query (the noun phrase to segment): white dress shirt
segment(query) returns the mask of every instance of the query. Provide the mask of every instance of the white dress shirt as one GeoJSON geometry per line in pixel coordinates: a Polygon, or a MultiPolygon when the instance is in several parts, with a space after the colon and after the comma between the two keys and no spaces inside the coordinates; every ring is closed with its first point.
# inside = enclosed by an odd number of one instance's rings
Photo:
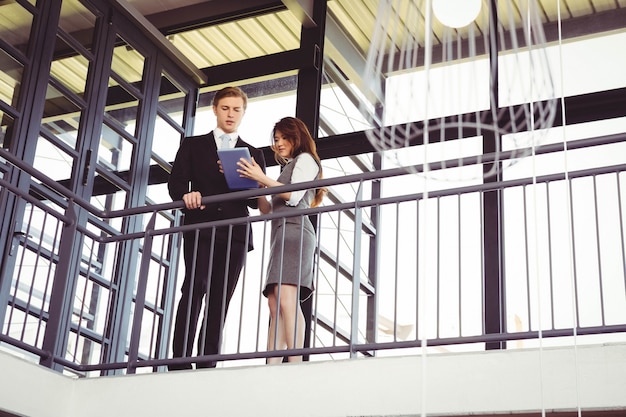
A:
{"type": "MultiPolygon", "coordinates": [[[[293,184],[301,182],[314,181],[317,177],[320,169],[317,163],[311,154],[307,153],[304,153],[299,156],[293,171],[292,173],[291,182],[293,184]]],[[[307,190],[297,190],[291,192],[291,196],[286,202],[287,205],[292,206],[296,206],[305,194],[307,190]]]]}

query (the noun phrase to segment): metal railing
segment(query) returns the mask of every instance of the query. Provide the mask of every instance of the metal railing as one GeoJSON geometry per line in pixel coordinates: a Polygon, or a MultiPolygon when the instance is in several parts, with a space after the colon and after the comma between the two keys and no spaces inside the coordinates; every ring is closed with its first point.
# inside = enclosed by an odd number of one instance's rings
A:
{"type": "MultiPolygon", "coordinates": [[[[1,178],[3,198],[11,195],[14,206],[24,206],[22,225],[14,233],[9,264],[2,267],[13,271],[0,299],[5,303],[0,346],[32,358],[49,367],[86,376],[124,372],[163,371],[168,364],[214,359],[226,365],[261,364],[270,356],[305,355],[313,361],[369,355],[405,354],[430,347],[437,350],[482,349],[490,342],[511,342],[508,346],[531,346],[541,340],[588,335],[609,336],[626,330],[626,266],[624,221],[626,164],[419,192],[397,190],[382,198],[363,198],[363,191],[371,181],[380,181],[384,186],[408,175],[403,168],[391,169],[278,187],[271,192],[355,184],[358,190],[355,200],[303,210],[298,215],[315,217],[318,238],[308,344],[302,349],[274,352],[266,350],[268,313],[261,291],[268,259],[269,223],[277,214],[258,215],[197,225],[178,226],[181,201],[114,211],[101,211],[2,150],[6,164],[35,178],[28,194],[1,178]],[[203,357],[171,358],[171,329],[183,266],[178,257],[181,232],[242,224],[253,229],[256,249],[249,254],[224,325],[221,354],[203,357]],[[504,319],[501,333],[485,331],[485,256],[490,243],[484,240],[485,193],[500,194],[503,240],[497,252],[501,254],[502,307],[504,319]],[[372,225],[368,217],[374,209],[381,223],[372,225]],[[371,275],[371,259],[375,260],[375,280],[371,275]],[[130,224],[135,230],[122,232],[130,224]]],[[[205,204],[267,194],[268,190],[253,190],[203,198],[205,204]]],[[[595,141],[578,141],[578,146],[599,146],[625,140],[614,136],[595,141]]],[[[562,146],[541,147],[542,152],[561,152],[562,146]]]]}

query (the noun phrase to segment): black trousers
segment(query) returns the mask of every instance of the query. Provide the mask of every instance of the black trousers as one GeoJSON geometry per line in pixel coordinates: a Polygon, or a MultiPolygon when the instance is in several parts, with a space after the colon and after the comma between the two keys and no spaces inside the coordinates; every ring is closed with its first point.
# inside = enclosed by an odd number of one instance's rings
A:
{"type": "MultiPolygon", "coordinates": [[[[203,236],[198,239],[194,234],[184,236],[184,244],[185,278],[181,289],[182,293],[176,313],[173,341],[173,357],[191,357],[203,300],[206,296],[204,311],[197,343],[199,356],[219,353],[222,332],[228,307],[244,263],[247,249],[243,242],[232,241],[229,248],[227,239],[219,238],[215,240],[203,236]]],[[[196,368],[216,367],[216,361],[197,361],[196,368]]],[[[191,364],[184,365],[170,365],[169,370],[191,369],[191,364]]]]}

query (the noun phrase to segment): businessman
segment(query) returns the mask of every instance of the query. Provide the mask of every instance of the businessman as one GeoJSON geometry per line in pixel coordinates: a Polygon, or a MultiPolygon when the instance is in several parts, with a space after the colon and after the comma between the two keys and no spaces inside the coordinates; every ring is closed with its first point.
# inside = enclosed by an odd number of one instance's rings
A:
{"type": "MultiPolygon", "coordinates": [[[[251,229],[243,225],[201,229],[198,234],[194,231],[185,232],[183,236],[183,248],[185,267],[185,275],[181,290],[182,294],[176,313],[173,340],[173,358],[191,356],[198,326],[198,322],[204,298],[206,305],[197,342],[199,356],[219,353],[222,332],[227,310],[245,260],[246,252],[252,249],[251,229]]],[[[201,201],[202,197],[230,192],[218,163],[217,150],[226,147],[247,147],[255,160],[265,169],[265,160],[262,152],[241,139],[238,134],[238,129],[247,108],[247,95],[239,87],[225,87],[216,93],[213,100],[213,110],[217,120],[217,125],[214,130],[205,135],[184,138],[177,153],[168,182],[169,193],[172,200],[184,200],[184,224],[193,224],[248,216],[248,207],[255,208],[257,199],[246,199],[203,205],[201,201]]],[[[198,360],[195,368],[211,368],[216,366],[216,361],[198,360]]],[[[169,370],[192,369],[191,364],[169,366],[169,370]]]]}

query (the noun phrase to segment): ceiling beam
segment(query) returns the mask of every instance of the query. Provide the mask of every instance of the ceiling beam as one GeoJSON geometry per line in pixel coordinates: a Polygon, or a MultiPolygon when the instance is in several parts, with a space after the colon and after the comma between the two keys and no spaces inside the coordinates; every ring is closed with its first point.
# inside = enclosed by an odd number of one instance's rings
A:
{"type": "Polygon", "coordinates": [[[222,0],[212,0],[148,15],[145,17],[164,34],[169,35],[200,28],[237,20],[285,10],[286,7],[281,0],[248,0],[244,1],[222,0]]]}
{"type": "MultiPolygon", "coordinates": [[[[249,99],[264,98],[271,95],[282,94],[293,94],[297,87],[297,75],[289,75],[268,80],[243,84],[237,84],[243,88],[249,99]]],[[[212,102],[215,92],[219,88],[213,88],[213,85],[210,90],[203,89],[199,95],[198,108],[208,107],[212,106],[212,102]]],[[[166,101],[163,105],[167,105],[166,101]]]]}
{"type": "Polygon", "coordinates": [[[302,66],[304,58],[300,50],[291,50],[288,51],[262,56],[245,60],[208,67],[202,70],[206,76],[208,85],[210,85],[212,89],[216,89],[223,85],[248,80],[272,79],[277,77],[296,74],[298,69],[302,66]]]}
{"type": "Polygon", "coordinates": [[[314,5],[314,0],[282,0],[285,5],[291,12],[301,23],[304,28],[312,28],[318,26],[314,19],[313,13],[314,5]]]}
{"type": "MultiPolygon", "coordinates": [[[[596,36],[608,32],[626,29],[626,8],[622,7],[616,9],[603,11],[574,18],[564,19],[561,24],[562,38],[565,40],[588,36],[596,36]]],[[[555,42],[559,40],[558,31],[558,22],[553,22],[543,25],[547,42],[555,42]]]]}

